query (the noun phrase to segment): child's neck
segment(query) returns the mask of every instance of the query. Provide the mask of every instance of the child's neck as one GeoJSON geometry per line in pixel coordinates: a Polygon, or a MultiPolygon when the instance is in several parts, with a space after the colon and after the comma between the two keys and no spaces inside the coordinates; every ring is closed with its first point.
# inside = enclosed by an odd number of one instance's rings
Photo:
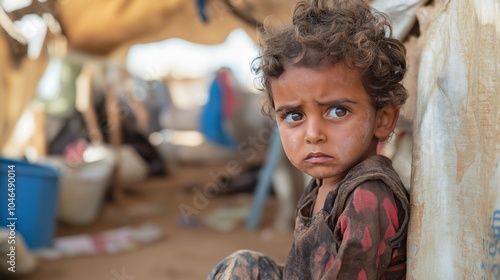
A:
{"type": "Polygon", "coordinates": [[[337,187],[341,180],[342,179],[323,179],[320,186],[320,189],[322,189],[328,192],[330,191],[334,191],[337,187]]]}
{"type": "Polygon", "coordinates": [[[329,192],[336,190],[337,187],[340,181],[328,181],[323,180],[321,185],[319,187],[316,199],[313,210],[313,216],[321,210],[322,210],[327,196],[329,192]]]}

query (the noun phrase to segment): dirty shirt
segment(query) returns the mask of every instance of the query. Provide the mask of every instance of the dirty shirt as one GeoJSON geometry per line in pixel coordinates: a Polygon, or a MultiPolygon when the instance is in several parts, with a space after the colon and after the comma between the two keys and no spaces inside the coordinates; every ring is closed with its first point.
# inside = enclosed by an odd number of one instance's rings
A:
{"type": "Polygon", "coordinates": [[[328,194],[322,210],[312,216],[313,210],[321,180],[313,179],[304,192],[298,204],[293,244],[284,267],[278,265],[270,258],[262,254],[246,250],[239,251],[220,262],[214,269],[207,279],[358,279],[404,279],[406,274],[406,241],[409,213],[409,205],[408,194],[399,177],[392,167],[390,159],[379,155],[369,158],[352,168],[336,189],[328,194]]]}
{"type": "Polygon", "coordinates": [[[390,159],[381,156],[373,156],[355,166],[340,183],[336,190],[328,193],[322,210],[312,216],[312,212],[321,180],[313,180],[306,189],[299,203],[293,245],[284,268],[284,279],[403,279],[406,273],[406,238],[408,219],[408,196],[399,177],[392,167],[390,159]]]}

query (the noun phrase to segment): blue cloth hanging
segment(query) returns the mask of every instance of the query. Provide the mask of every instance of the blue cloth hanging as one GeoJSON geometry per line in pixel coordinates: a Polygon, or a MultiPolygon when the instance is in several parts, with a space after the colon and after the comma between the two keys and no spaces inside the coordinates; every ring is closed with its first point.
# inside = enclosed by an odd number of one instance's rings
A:
{"type": "Polygon", "coordinates": [[[208,100],[200,116],[200,130],[208,140],[225,147],[231,147],[235,146],[235,141],[229,134],[224,131],[223,125],[224,121],[223,110],[223,88],[220,80],[217,75],[210,87],[208,100]]]}
{"type": "Polygon", "coordinates": [[[205,0],[194,0],[196,1],[196,5],[197,7],[198,13],[204,24],[208,22],[208,18],[206,14],[206,10],[205,8],[206,4],[205,0]]]}

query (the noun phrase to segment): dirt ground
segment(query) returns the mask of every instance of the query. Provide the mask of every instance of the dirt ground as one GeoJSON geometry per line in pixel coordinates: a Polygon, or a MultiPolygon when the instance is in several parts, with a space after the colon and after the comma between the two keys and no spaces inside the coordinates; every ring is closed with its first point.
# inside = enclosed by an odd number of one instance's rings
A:
{"type": "MultiPolygon", "coordinates": [[[[220,207],[229,205],[250,206],[253,198],[249,193],[211,198],[206,206],[202,208],[198,214],[192,216],[199,225],[191,227],[182,223],[179,207],[182,203],[193,205],[193,193],[185,190],[188,185],[199,186],[210,179],[207,173],[215,167],[178,166],[170,170],[169,176],[150,178],[127,193],[128,201],[124,207],[135,205],[160,205],[159,210],[151,214],[111,216],[106,210],[102,211],[98,221],[86,227],[74,227],[59,223],[56,236],[67,236],[84,233],[93,234],[126,225],[134,226],[148,223],[160,227],[164,236],[154,243],[143,245],[135,250],[111,255],[102,255],[78,257],[41,262],[33,273],[27,276],[14,278],[26,280],[121,280],[204,279],[218,261],[234,251],[241,249],[249,249],[259,251],[271,256],[279,263],[284,263],[292,241],[292,230],[282,231],[272,229],[277,205],[274,197],[270,196],[267,201],[263,219],[258,230],[250,232],[245,229],[243,220],[236,229],[221,233],[206,225],[204,219],[220,207]]],[[[115,204],[108,202],[104,209],[117,209],[115,204]]]]}

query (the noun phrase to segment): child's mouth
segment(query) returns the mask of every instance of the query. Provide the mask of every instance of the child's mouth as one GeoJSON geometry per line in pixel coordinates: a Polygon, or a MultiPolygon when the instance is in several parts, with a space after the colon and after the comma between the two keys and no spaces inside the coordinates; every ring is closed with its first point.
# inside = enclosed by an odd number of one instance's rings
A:
{"type": "Polygon", "coordinates": [[[319,164],[324,163],[332,159],[332,157],[326,154],[319,152],[310,152],[304,160],[310,163],[315,163],[319,164]]]}

